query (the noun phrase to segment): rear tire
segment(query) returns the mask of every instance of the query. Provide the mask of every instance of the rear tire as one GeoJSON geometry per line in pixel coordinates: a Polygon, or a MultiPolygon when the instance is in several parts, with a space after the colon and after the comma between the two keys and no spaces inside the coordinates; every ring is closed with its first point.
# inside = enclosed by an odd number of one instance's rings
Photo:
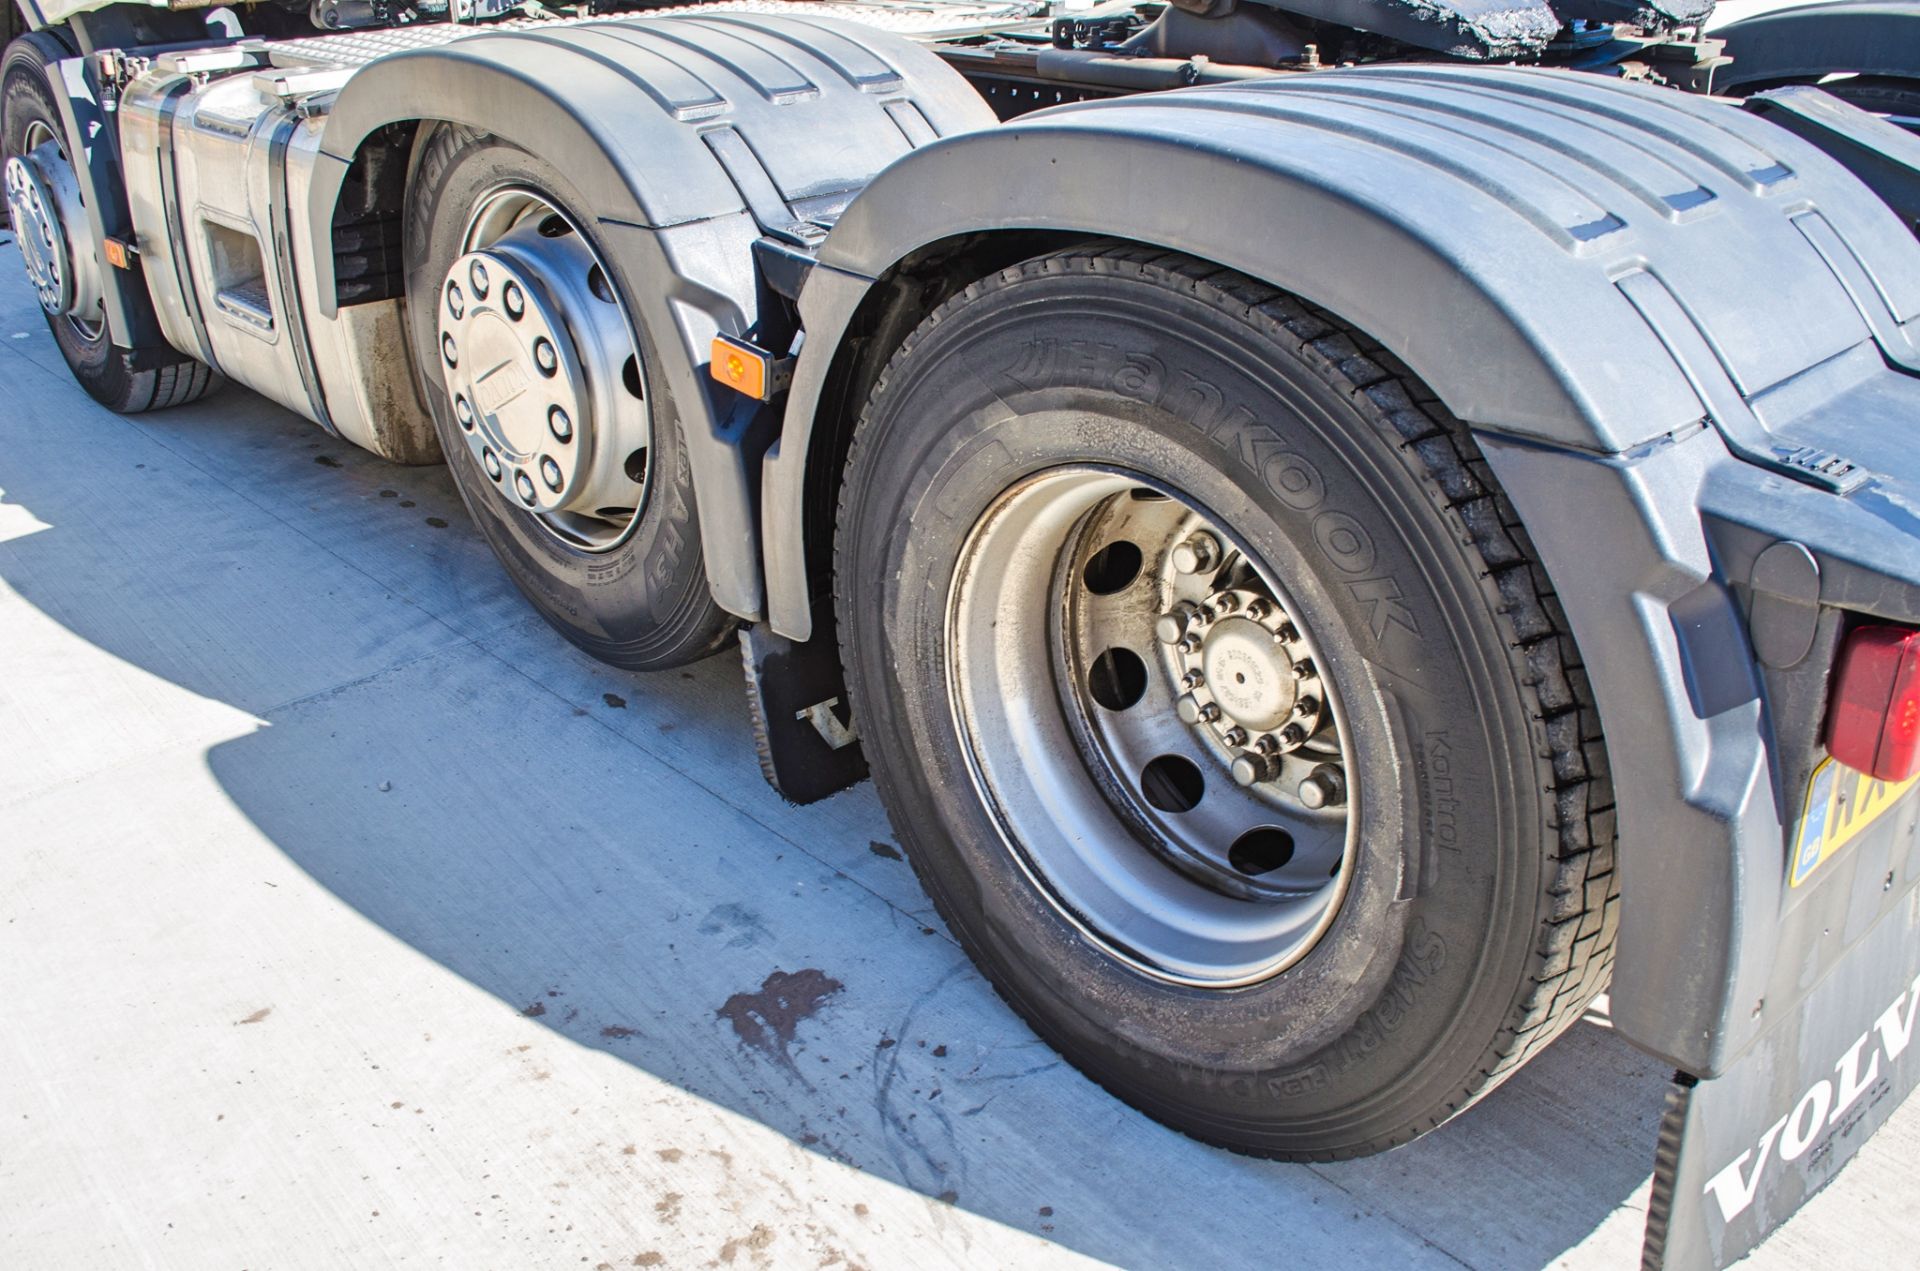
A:
{"type": "MultiPolygon", "coordinates": [[[[952,930],[1004,998],[1068,1059],[1118,1096],[1187,1134],[1240,1151],[1292,1160],[1355,1157],[1406,1142],[1480,1098],[1575,1019],[1607,980],[1617,917],[1611,802],[1600,730],[1563,616],[1527,539],[1465,429],[1403,368],[1357,333],[1264,284],[1158,249],[1098,245],[1034,259],[976,283],[932,313],[893,356],[858,425],[843,489],[836,549],[839,620],[851,698],[880,793],[911,861],[952,930]],[[1218,868],[1225,844],[1166,851],[1212,798],[1237,799],[1225,759],[1294,763],[1220,744],[1222,726],[1267,707],[1226,702],[1192,745],[1158,718],[1148,742],[1186,755],[1172,777],[1110,761],[1131,742],[1086,740],[1115,718],[1231,672],[1261,683],[1269,662],[1344,708],[1309,721],[1327,765],[1345,764],[1347,845],[1319,845],[1320,893],[1290,854],[1306,838],[1263,831],[1280,849],[1218,868]],[[1097,550],[1138,499],[1215,525],[1236,596],[1196,612],[1188,631],[1234,632],[1234,646],[1157,644],[1151,619],[1196,556],[1097,550]],[[1102,636],[1128,656],[1084,665],[1061,634],[1102,604],[1116,605],[1102,636]],[[1223,934],[1281,929],[1262,915],[1324,895],[1282,942],[1231,944],[1223,934]],[[1198,658],[1208,675],[1147,689],[1138,671],[1198,658]],[[1047,631],[1054,656],[1018,659],[1005,644],[1022,627],[1047,631]],[[1031,502],[1061,482],[1080,482],[1087,511],[1031,502]],[[1026,575],[1060,589],[1045,603],[1006,589],[1026,575]],[[989,754],[980,739],[1005,734],[1011,750],[989,754]],[[1113,895],[1151,897],[1135,916],[1113,895]],[[1127,613],[1147,615],[1129,643],[1127,613]]],[[[1277,825],[1309,824],[1282,790],[1255,785],[1277,825]]]]}
{"type": "MultiPolygon", "coordinates": [[[[115,412],[131,414],[183,405],[204,397],[221,382],[209,366],[189,357],[169,354],[143,359],[147,364],[135,369],[132,353],[113,344],[104,311],[96,322],[82,323],[67,315],[44,314],[50,331],[75,379],[97,401],[115,412]]],[[[49,33],[39,32],[23,36],[6,50],[0,78],[0,162],[26,152],[30,135],[63,136],[48,64],[72,56],[49,33]]],[[[69,233],[85,233],[85,227],[71,227],[69,233]]]]}

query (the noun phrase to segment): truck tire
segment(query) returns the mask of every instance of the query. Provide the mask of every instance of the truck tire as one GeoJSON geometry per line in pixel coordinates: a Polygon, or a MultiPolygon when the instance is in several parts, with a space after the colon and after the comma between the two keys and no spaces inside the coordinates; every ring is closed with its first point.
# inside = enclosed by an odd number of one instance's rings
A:
{"type": "Polygon", "coordinates": [[[1607,981],[1617,920],[1612,800],[1598,717],[1554,591],[1466,429],[1405,368],[1363,336],[1284,293],[1214,266],[1151,248],[1106,243],[1035,258],[971,285],[932,312],[891,358],[856,427],[835,537],[838,621],[852,705],[882,799],[926,889],[959,940],[1008,1003],[1069,1060],[1120,1098],[1195,1138],[1261,1156],[1312,1161],[1362,1155],[1404,1143],[1475,1102],[1573,1021],[1607,981]]]}
{"type": "Polygon", "coordinates": [[[1891,77],[1857,76],[1818,84],[1822,90],[1858,108],[1883,117],[1910,131],[1920,132],[1920,80],[1891,77]]]}
{"type": "Polygon", "coordinates": [[[715,605],[705,576],[690,468],[672,402],[644,374],[653,354],[593,245],[585,202],[567,179],[544,160],[490,136],[444,125],[421,141],[410,180],[404,234],[409,326],[422,388],[459,491],[474,521],[518,588],[553,627],[585,652],[611,665],[634,670],[666,668],[707,656],[732,639],[736,621],[715,605]],[[508,399],[482,385],[499,368],[529,388],[508,399]]]}
{"type": "MultiPolygon", "coordinates": [[[[114,346],[105,309],[94,309],[91,316],[45,312],[46,323],[74,377],[91,397],[115,412],[131,414],[182,405],[203,397],[221,382],[210,368],[195,359],[167,352],[144,356],[137,367],[132,353],[114,346]]],[[[49,34],[41,31],[23,36],[8,47],[0,68],[0,151],[6,161],[47,146],[46,161],[70,166],[48,64],[72,55],[49,34]]],[[[75,252],[92,252],[85,224],[63,227],[75,252]]]]}

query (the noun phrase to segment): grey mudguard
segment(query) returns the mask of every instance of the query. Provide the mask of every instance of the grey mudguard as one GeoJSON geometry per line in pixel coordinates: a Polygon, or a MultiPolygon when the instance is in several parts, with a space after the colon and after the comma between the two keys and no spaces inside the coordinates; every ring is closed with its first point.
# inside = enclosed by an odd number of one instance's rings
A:
{"type": "MultiPolygon", "coordinates": [[[[596,213],[602,244],[663,364],[656,369],[678,409],[693,468],[705,557],[717,604],[744,618],[759,618],[764,603],[752,502],[756,405],[713,383],[706,374],[714,334],[748,335],[762,320],[751,245],[764,233],[804,241],[821,233],[808,219],[836,211],[885,164],[942,135],[992,122],[991,110],[925,48],[875,29],[827,19],[741,14],[637,19],[503,31],[382,58],[354,74],[331,109],[309,210],[314,227],[327,227],[349,166],[364,140],[386,124],[441,119],[518,143],[566,172],[596,213]]],[[[333,279],[325,276],[315,286],[332,312],[333,279]]]]}
{"type": "Polygon", "coordinates": [[[1834,3],[1815,4],[1777,10],[1712,29],[1711,36],[1726,41],[1725,52],[1734,59],[1731,65],[1715,72],[1716,93],[1791,82],[1816,82],[1829,73],[1841,72],[1920,79],[1920,0],[1838,0],[1834,3]]]}
{"type": "MultiPolygon", "coordinates": [[[[1917,383],[1888,364],[1920,365],[1910,323],[1920,311],[1920,246],[1874,196],[1815,147],[1725,104],[1594,76],[1491,68],[1344,71],[1059,108],[930,147],[884,171],[839,219],[799,300],[808,335],[778,447],[766,462],[763,499],[772,625],[798,639],[811,630],[801,550],[806,447],[834,349],[874,280],[914,250],[970,232],[1035,228],[1120,237],[1191,252],[1295,292],[1377,337],[1471,423],[1543,555],[1581,645],[1613,747],[1624,896],[1614,999],[1616,1027],[1642,1045],[1696,1075],[1718,1073],[1765,1025],[1758,1006],[1774,962],[1787,816],[1737,594],[1718,563],[1701,502],[1734,471],[1789,487],[1837,513],[1806,528],[1814,554],[1846,552],[1836,527],[1869,499],[1914,499],[1914,460],[1884,453],[1848,464],[1829,406],[1845,395],[1834,367],[1864,368],[1869,382],[1917,383]],[[1830,488],[1848,481],[1868,487],[1843,501],[1830,488]]],[[[1913,525],[1882,525],[1907,562],[1881,588],[1882,605],[1920,616],[1913,525]]]]}

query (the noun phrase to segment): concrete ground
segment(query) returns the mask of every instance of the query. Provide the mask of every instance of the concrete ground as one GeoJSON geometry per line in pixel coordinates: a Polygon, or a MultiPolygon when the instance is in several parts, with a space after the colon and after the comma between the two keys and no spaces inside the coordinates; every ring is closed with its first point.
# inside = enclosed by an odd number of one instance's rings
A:
{"type": "MultiPolygon", "coordinates": [[[[1635,1266],[1665,1073],[1594,1022],[1583,1023],[1490,1100],[1414,1146],[1365,1162],[1312,1168],[1249,1161],[1184,1140],[1121,1105],[1059,1061],[993,996],[929,910],[868,787],[804,810],[785,806],[759,779],[734,657],[647,679],[615,673],[576,654],[525,608],[474,535],[443,471],[383,465],[238,388],[192,408],[127,420],[100,410],[71,382],[2,240],[0,247],[0,785],[0,1267],[651,1266],[1315,1265],[1508,1268],[1635,1266]]],[[[1753,1267],[1913,1265],[1920,1229],[1909,1165],[1920,1145],[1918,1102],[1752,1260],[1753,1267]]]]}

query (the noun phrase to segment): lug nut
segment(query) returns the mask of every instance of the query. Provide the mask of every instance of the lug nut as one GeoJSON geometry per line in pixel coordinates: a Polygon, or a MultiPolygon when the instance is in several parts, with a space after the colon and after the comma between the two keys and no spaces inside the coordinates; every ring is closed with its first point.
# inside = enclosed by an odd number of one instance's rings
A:
{"type": "Polygon", "coordinates": [[[446,363],[449,368],[457,367],[458,361],[456,344],[451,334],[443,334],[443,356],[446,363]]]}
{"type": "Polygon", "coordinates": [[[1248,740],[1248,735],[1242,727],[1236,725],[1228,729],[1223,736],[1223,740],[1230,746],[1238,748],[1245,745],[1248,740]]]}
{"type": "Polygon", "coordinates": [[[1235,758],[1230,767],[1231,774],[1236,783],[1242,786],[1250,786],[1272,780],[1279,774],[1279,762],[1269,756],[1258,754],[1241,754],[1235,758]]]}
{"type": "Polygon", "coordinates": [[[551,342],[544,337],[535,339],[533,346],[533,354],[536,365],[543,374],[551,376],[557,371],[557,354],[551,342]]]}
{"type": "Polygon", "coordinates": [[[1181,721],[1191,726],[1200,722],[1200,702],[1190,693],[1179,698],[1176,704],[1176,711],[1181,721]]]}
{"type": "Polygon", "coordinates": [[[1224,592],[1214,598],[1214,609],[1218,615],[1222,616],[1232,613],[1238,606],[1240,600],[1234,592],[1224,592]]]}
{"type": "Polygon", "coordinates": [[[1204,676],[1200,670],[1194,669],[1188,671],[1181,676],[1181,686],[1190,691],[1202,687],[1205,682],[1204,676]]]}
{"type": "Polygon", "coordinates": [[[525,307],[523,294],[517,283],[509,281],[503,286],[502,299],[503,308],[510,319],[517,321],[523,316],[525,307]]]}
{"type": "Polygon", "coordinates": [[[1181,605],[1159,616],[1155,621],[1154,630],[1157,639],[1164,644],[1173,645],[1179,644],[1185,635],[1194,615],[1192,606],[1181,605]]]}
{"type": "Polygon", "coordinates": [[[1249,602],[1246,611],[1247,616],[1256,621],[1263,621],[1271,615],[1272,607],[1266,600],[1257,598],[1249,602]]]}
{"type": "Polygon", "coordinates": [[[489,281],[488,272],[484,264],[476,260],[471,264],[469,274],[470,282],[477,298],[484,299],[488,293],[489,281]]]}
{"type": "Polygon", "coordinates": [[[455,399],[455,412],[457,420],[462,428],[470,431],[474,426],[474,418],[471,406],[463,395],[457,395],[455,399]]]}
{"type": "Polygon", "coordinates": [[[514,475],[514,484],[516,491],[523,502],[530,505],[534,504],[536,498],[535,491],[532,481],[524,471],[517,471],[514,475]]]}
{"type": "Polygon", "coordinates": [[[501,465],[495,453],[489,448],[482,451],[482,464],[489,477],[496,481],[500,480],[502,473],[501,465]]]}
{"type": "Polygon", "coordinates": [[[1195,634],[1188,634],[1180,641],[1179,648],[1186,654],[1197,654],[1203,646],[1203,641],[1201,637],[1195,634]]]}
{"type": "Polygon", "coordinates": [[[1291,622],[1280,625],[1275,637],[1282,643],[1292,643],[1297,641],[1299,637],[1298,629],[1291,622]]]}
{"type": "Polygon", "coordinates": [[[1315,667],[1310,659],[1302,658],[1294,663],[1293,672],[1296,680],[1304,680],[1315,675],[1315,667]]]}
{"type": "Polygon", "coordinates": [[[458,283],[450,280],[447,285],[446,292],[447,307],[451,316],[457,320],[464,316],[464,297],[458,283]]]}
{"type": "Polygon", "coordinates": [[[563,444],[571,441],[573,434],[573,426],[570,418],[565,410],[556,405],[551,408],[548,415],[549,428],[555,439],[563,444]]]}
{"type": "Polygon", "coordinates": [[[1290,723],[1285,726],[1280,734],[1282,745],[1290,748],[1297,747],[1306,740],[1308,735],[1303,727],[1296,723],[1290,723]]]}
{"type": "Polygon", "coordinates": [[[1311,696],[1303,696],[1296,703],[1296,713],[1303,717],[1310,718],[1318,714],[1320,707],[1319,700],[1311,696]]]}
{"type": "Polygon", "coordinates": [[[1298,796],[1303,804],[1311,809],[1340,805],[1345,800],[1344,776],[1341,768],[1330,764],[1322,764],[1313,769],[1302,781],[1298,789],[1298,796]]]}
{"type": "Polygon", "coordinates": [[[1212,535],[1202,531],[1194,534],[1173,549],[1171,559],[1174,568],[1182,573],[1193,574],[1213,568],[1219,557],[1219,544],[1212,535]]]}
{"type": "Polygon", "coordinates": [[[551,490],[557,492],[561,489],[563,482],[562,473],[558,465],[551,457],[542,456],[539,463],[542,479],[551,490]]]}
{"type": "Polygon", "coordinates": [[[1270,734],[1265,734],[1255,740],[1254,747],[1261,755],[1273,756],[1279,749],[1279,741],[1270,734]]]}

